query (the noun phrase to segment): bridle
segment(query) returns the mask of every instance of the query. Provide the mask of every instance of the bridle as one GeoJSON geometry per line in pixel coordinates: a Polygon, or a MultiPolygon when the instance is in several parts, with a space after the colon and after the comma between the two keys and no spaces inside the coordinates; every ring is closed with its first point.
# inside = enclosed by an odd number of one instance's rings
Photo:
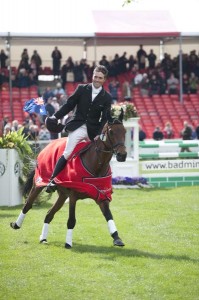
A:
{"type": "Polygon", "coordinates": [[[102,133],[100,137],[100,141],[104,144],[106,148],[109,148],[109,150],[105,150],[98,147],[97,142],[97,140],[95,140],[95,148],[96,152],[112,153],[113,154],[117,155],[118,149],[121,147],[125,146],[124,142],[118,142],[115,144],[113,144],[109,133],[109,129],[113,126],[117,124],[122,124],[122,122],[118,120],[116,121],[118,122],[111,123],[107,123],[107,125],[105,129],[102,133]],[[105,140],[103,139],[107,137],[107,140],[105,140]]]}

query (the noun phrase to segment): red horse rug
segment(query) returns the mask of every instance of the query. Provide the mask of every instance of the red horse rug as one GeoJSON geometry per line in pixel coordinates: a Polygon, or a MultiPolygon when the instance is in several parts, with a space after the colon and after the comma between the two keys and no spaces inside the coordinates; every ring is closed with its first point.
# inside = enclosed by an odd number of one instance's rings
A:
{"type": "MultiPolygon", "coordinates": [[[[108,199],[110,202],[112,199],[112,178],[111,169],[109,169],[108,174],[104,177],[95,177],[87,170],[85,168],[81,160],[79,153],[89,146],[89,142],[80,142],[76,147],[70,157],[65,168],[63,169],[55,179],[56,184],[72,189],[78,192],[84,193],[88,198],[91,198],[97,201],[102,201],[108,199]]],[[[51,141],[39,154],[37,160],[37,165],[35,175],[35,183],[37,187],[42,187],[47,185],[52,174],[56,163],[61,155],[62,155],[66,144],[67,138],[61,138],[51,141]]]]}

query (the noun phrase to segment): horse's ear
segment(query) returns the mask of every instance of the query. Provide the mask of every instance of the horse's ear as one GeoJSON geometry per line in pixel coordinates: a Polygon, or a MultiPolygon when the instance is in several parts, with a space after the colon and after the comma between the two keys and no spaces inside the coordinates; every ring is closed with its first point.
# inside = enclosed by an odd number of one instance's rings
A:
{"type": "Polygon", "coordinates": [[[113,119],[111,115],[111,110],[109,110],[111,109],[107,110],[107,119],[108,123],[113,123],[113,119]]]}
{"type": "Polygon", "coordinates": [[[124,115],[124,111],[122,107],[121,110],[121,112],[119,116],[119,119],[122,123],[124,115]]]}

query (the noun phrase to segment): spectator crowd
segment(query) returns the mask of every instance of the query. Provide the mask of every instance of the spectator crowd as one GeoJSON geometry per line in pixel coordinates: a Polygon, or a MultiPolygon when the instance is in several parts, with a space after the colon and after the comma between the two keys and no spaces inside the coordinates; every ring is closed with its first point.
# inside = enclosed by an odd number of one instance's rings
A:
{"type": "MultiPolygon", "coordinates": [[[[103,55],[99,63],[108,69],[110,78],[107,88],[111,95],[113,104],[119,102],[119,91],[122,91],[122,99],[129,100],[133,99],[133,88],[138,87],[142,96],[149,96],[167,94],[179,94],[179,56],[173,58],[166,52],[162,60],[158,61],[157,56],[152,49],[147,53],[141,44],[135,55],[131,55],[127,58],[127,51],[121,55],[115,54],[112,60],[108,61],[106,55],[103,55]],[[119,77],[127,73],[129,77],[120,82],[119,77]]],[[[54,90],[47,86],[42,96],[46,105],[47,114],[51,116],[67,101],[66,86],[67,82],[72,82],[85,83],[90,82],[95,64],[89,65],[86,59],[82,59],[78,62],[73,60],[72,56],[68,57],[62,65],[63,54],[56,45],[51,53],[52,63],[51,74],[55,76],[58,80],[54,90]]],[[[18,68],[12,68],[11,77],[12,87],[28,87],[32,85],[38,85],[38,77],[42,72],[42,59],[36,49],[30,56],[26,47],[21,54],[21,58],[18,68]]],[[[182,69],[183,75],[182,90],[184,94],[197,94],[199,83],[199,56],[196,52],[196,50],[192,50],[189,54],[182,54],[182,69]]],[[[3,132],[5,134],[11,130],[15,130],[23,126],[25,134],[31,139],[50,139],[57,138],[57,135],[50,134],[45,127],[45,119],[40,119],[40,127],[36,124],[34,115],[31,115],[22,125],[17,124],[17,120],[10,122],[4,118],[3,123],[3,132]]],[[[0,89],[4,83],[9,82],[9,74],[7,66],[8,55],[2,49],[0,52],[0,89]]],[[[154,129],[153,138],[155,140],[174,138],[174,133],[169,120],[162,131],[158,126],[154,129]]],[[[196,129],[192,128],[191,138],[199,138],[198,127],[196,129]]],[[[140,141],[146,138],[140,127],[141,136],[140,141]]]]}

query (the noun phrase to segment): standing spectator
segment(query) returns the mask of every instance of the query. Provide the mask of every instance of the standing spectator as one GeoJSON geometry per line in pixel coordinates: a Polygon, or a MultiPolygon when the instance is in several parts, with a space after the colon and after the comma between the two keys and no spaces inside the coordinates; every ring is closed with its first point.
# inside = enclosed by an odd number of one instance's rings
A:
{"type": "Polygon", "coordinates": [[[3,68],[1,69],[6,68],[7,68],[6,61],[8,58],[8,57],[5,53],[3,49],[2,49],[0,53],[0,68],[3,68]]]}
{"type": "Polygon", "coordinates": [[[117,76],[119,73],[119,55],[117,54],[115,54],[114,58],[111,62],[111,74],[108,75],[112,76],[117,76]]]}
{"type": "Polygon", "coordinates": [[[164,137],[163,133],[160,128],[161,127],[157,126],[156,127],[153,133],[153,139],[158,141],[163,139],[164,137]]]}
{"type": "Polygon", "coordinates": [[[172,70],[172,60],[169,54],[165,53],[164,52],[164,57],[161,62],[160,65],[163,70],[165,74],[166,78],[168,78],[172,70]]]}
{"type": "MultiPolygon", "coordinates": [[[[190,125],[189,125],[187,121],[184,121],[184,126],[181,132],[182,139],[185,140],[191,140],[192,138],[192,129],[190,125]]],[[[188,151],[186,152],[191,152],[189,148],[187,147],[182,147],[181,150],[181,152],[188,151]]]]}
{"type": "Polygon", "coordinates": [[[40,56],[37,51],[38,50],[34,50],[33,53],[32,57],[31,55],[31,60],[34,60],[35,64],[36,64],[37,74],[39,73],[39,70],[42,64],[42,60],[40,56]]]}
{"type": "Polygon", "coordinates": [[[51,55],[53,64],[53,75],[55,76],[59,76],[60,74],[60,70],[62,55],[60,51],[56,45],[51,55]]]}
{"type": "Polygon", "coordinates": [[[146,61],[147,55],[146,51],[143,49],[143,45],[140,45],[140,47],[138,51],[137,52],[138,67],[140,71],[141,70],[145,69],[146,65],[146,61]]]}
{"type": "Polygon", "coordinates": [[[103,55],[101,60],[100,60],[99,64],[105,66],[107,69],[108,71],[110,68],[110,63],[108,61],[106,56],[104,55],[103,55]]]}
{"type": "Polygon", "coordinates": [[[133,55],[130,55],[128,61],[128,71],[131,71],[134,66],[135,66],[137,62],[133,55]]]}
{"type": "MultiPolygon", "coordinates": [[[[76,60],[73,71],[74,73],[74,81],[77,82],[83,82],[83,70],[81,65],[80,67],[80,65],[76,60]]],[[[64,82],[63,80],[62,78],[62,82],[64,82]]]]}
{"type": "Polygon", "coordinates": [[[28,50],[25,48],[22,53],[21,55],[21,59],[24,63],[28,65],[29,63],[29,59],[28,50]]]}
{"type": "Polygon", "coordinates": [[[149,65],[150,70],[151,69],[154,69],[155,68],[157,56],[154,54],[153,49],[151,49],[150,52],[147,57],[149,65]]]}
{"type": "Polygon", "coordinates": [[[126,54],[127,54],[125,51],[121,57],[119,57],[119,73],[126,73],[127,71],[127,67],[128,59],[126,58],[126,54]]]}
{"type": "Polygon", "coordinates": [[[170,139],[174,138],[174,132],[171,124],[168,120],[168,122],[166,122],[163,132],[165,140],[166,139],[170,139]]]}

